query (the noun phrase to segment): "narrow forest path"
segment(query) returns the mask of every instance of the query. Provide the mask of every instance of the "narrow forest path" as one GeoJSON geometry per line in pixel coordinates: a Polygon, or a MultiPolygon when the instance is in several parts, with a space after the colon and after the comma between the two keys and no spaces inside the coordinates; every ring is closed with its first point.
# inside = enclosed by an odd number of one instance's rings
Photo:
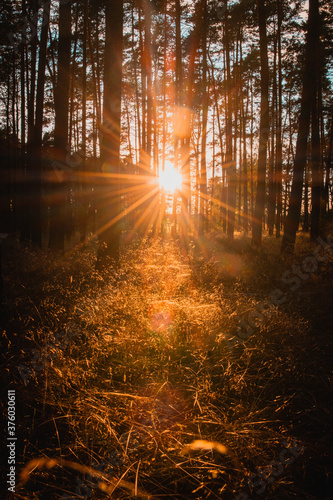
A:
{"type": "Polygon", "coordinates": [[[77,307],[80,317],[103,333],[106,339],[115,340],[120,332],[133,343],[138,336],[151,337],[162,344],[176,344],[183,341],[190,347],[197,346],[207,351],[216,343],[223,332],[222,326],[227,320],[225,306],[221,308],[221,293],[213,288],[204,288],[197,283],[194,273],[194,266],[189,256],[170,238],[161,240],[159,239],[131,254],[125,255],[119,269],[99,295],[91,299],[85,297],[83,302],[77,307]]]}
{"type": "Polygon", "coordinates": [[[173,337],[189,342],[195,338],[204,337],[206,346],[208,350],[210,337],[217,333],[219,324],[219,306],[212,290],[208,293],[200,288],[195,281],[189,257],[170,237],[169,239],[155,242],[143,252],[141,257],[136,264],[136,270],[142,285],[142,297],[147,305],[147,315],[148,327],[152,332],[166,335],[171,341],[173,337]]]}

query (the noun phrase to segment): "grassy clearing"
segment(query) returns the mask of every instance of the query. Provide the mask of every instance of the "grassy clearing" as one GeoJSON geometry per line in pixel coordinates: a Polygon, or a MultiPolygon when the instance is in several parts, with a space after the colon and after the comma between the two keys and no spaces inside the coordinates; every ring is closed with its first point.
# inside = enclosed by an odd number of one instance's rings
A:
{"type": "MultiPolygon", "coordinates": [[[[159,240],[125,248],[118,268],[101,275],[94,270],[96,249],[93,243],[82,252],[69,254],[64,257],[34,253],[7,244],[5,276],[7,323],[2,339],[4,347],[3,391],[15,387],[17,398],[17,467],[22,468],[32,459],[38,459],[28,482],[12,497],[20,499],[127,498],[193,499],[216,498],[329,499],[332,489],[332,365],[332,255],[293,292],[280,277],[314,250],[300,237],[294,258],[281,259],[275,239],[266,238],[263,251],[252,251],[247,237],[240,237],[232,245],[216,234],[186,253],[172,240],[159,240]],[[245,318],[277,287],[283,288],[287,300],[266,318],[247,341],[233,346],[231,340],[235,335],[240,318],[245,318]],[[20,364],[30,371],[25,385],[17,368],[20,364]]],[[[6,418],[5,396],[1,410],[6,418]]]]}

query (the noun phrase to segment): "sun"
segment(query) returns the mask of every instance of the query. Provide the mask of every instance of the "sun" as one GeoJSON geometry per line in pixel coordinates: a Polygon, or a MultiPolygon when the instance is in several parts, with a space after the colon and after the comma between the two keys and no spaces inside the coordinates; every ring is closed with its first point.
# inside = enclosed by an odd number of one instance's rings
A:
{"type": "Polygon", "coordinates": [[[173,193],[177,190],[180,190],[182,185],[182,175],[174,167],[171,162],[165,162],[165,167],[164,171],[160,169],[159,178],[159,186],[161,190],[168,192],[173,193]]]}

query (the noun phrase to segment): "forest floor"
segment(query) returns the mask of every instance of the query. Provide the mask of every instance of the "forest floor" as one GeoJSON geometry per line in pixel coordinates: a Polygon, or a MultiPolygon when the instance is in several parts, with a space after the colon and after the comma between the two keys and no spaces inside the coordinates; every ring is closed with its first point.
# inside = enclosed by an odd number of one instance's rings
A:
{"type": "MultiPolygon", "coordinates": [[[[199,244],[191,243],[186,251],[172,237],[124,246],[118,268],[101,273],[95,271],[96,243],[92,242],[84,250],[67,252],[65,256],[19,248],[14,241],[7,241],[4,247],[5,320],[2,330],[2,414],[7,421],[7,390],[15,390],[16,416],[16,488],[13,494],[3,489],[1,498],[33,500],[125,498],[177,499],[333,499],[333,388],[332,384],[333,248],[310,244],[306,236],[299,235],[294,256],[280,257],[279,240],[266,236],[262,250],[252,250],[248,236],[238,236],[232,244],[215,232],[199,244]]],[[[3,471],[9,473],[5,455],[3,471]]]]}

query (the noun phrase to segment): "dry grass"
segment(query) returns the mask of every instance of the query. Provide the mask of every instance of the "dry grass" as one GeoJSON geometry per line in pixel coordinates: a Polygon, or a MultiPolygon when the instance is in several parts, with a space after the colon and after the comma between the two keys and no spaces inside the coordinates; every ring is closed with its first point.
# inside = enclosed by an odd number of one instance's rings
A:
{"type": "MultiPolygon", "coordinates": [[[[31,499],[86,498],[148,498],[173,499],[236,498],[240,491],[252,495],[247,481],[263,466],[268,484],[261,498],[327,498],[332,477],[324,478],[330,469],[332,435],[329,423],[333,410],[329,375],[332,343],[327,331],[320,330],[310,303],[304,308],[299,298],[309,288],[316,289],[319,295],[328,274],[332,277],[332,258],[296,293],[288,295],[288,301],[262,323],[247,342],[231,347],[229,339],[235,334],[238,318],[245,316],[272,290],[292,261],[280,260],[274,240],[267,240],[266,250],[253,252],[246,237],[231,245],[215,235],[201,245],[192,247],[188,256],[173,240],[148,242],[125,248],[118,268],[101,275],[94,270],[95,248],[93,243],[83,252],[62,257],[33,253],[13,246],[7,254],[6,280],[8,321],[2,342],[6,345],[4,389],[11,385],[17,392],[18,464],[29,481],[17,491],[17,498],[31,499]],[[267,465],[279,456],[285,442],[294,440],[304,447],[304,452],[277,477],[271,476],[267,465]],[[16,368],[20,363],[33,368],[34,359],[40,367],[25,387],[16,368]],[[59,332],[76,331],[67,343],[60,341],[59,332]]],[[[319,298],[322,326],[332,305],[324,292],[319,298]]],[[[258,497],[254,487],[252,497],[258,497]]]]}

